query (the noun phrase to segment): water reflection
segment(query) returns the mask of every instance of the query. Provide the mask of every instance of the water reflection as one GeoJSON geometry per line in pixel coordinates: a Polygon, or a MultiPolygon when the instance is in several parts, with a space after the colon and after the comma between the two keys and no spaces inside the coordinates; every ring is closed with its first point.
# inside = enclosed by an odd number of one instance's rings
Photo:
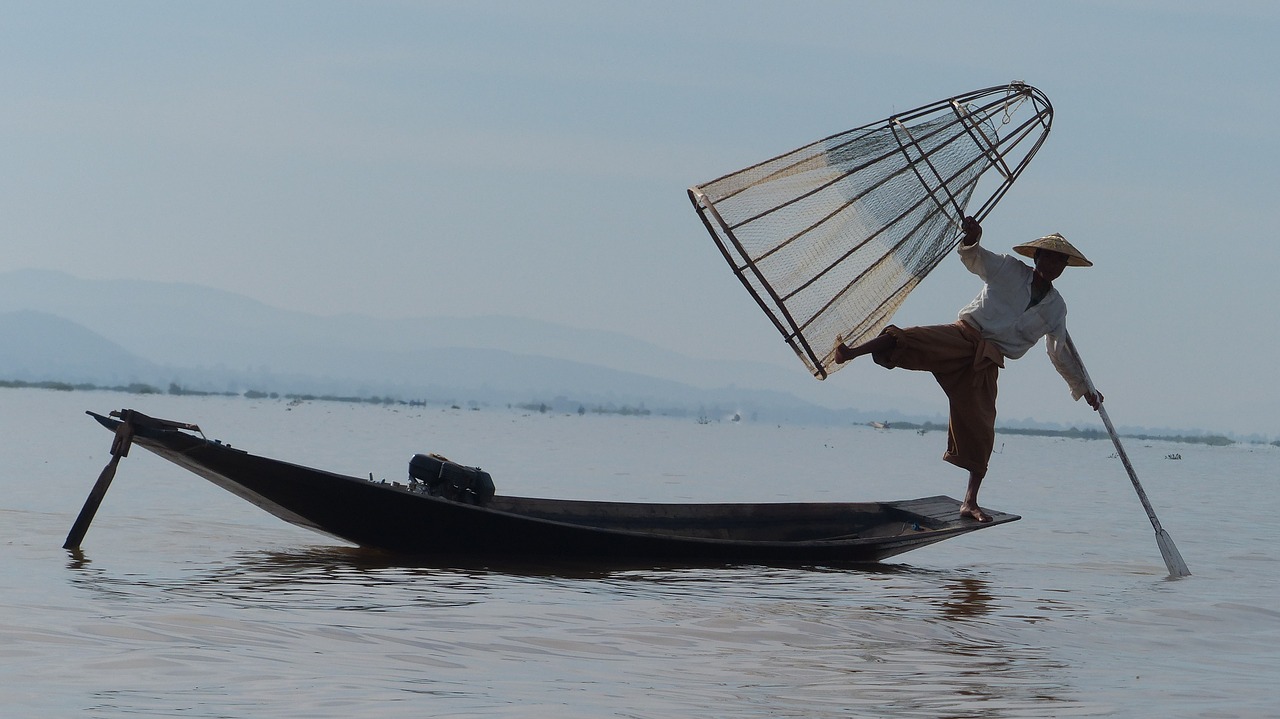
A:
{"type": "Polygon", "coordinates": [[[1087,716],[1089,707],[1073,699],[1071,668],[1010,626],[1050,620],[1055,608],[982,572],[922,569],[906,565],[801,568],[768,566],[599,568],[575,564],[440,566],[339,546],[251,552],[162,572],[118,572],[99,566],[81,552],[69,555],[68,579],[114,617],[115,628],[95,630],[98,637],[160,660],[189,662],[202,672],[231,651],[252,661],[324,663],[325,670],[364,671],[372,663],[387,689],[484,704],[507,699],[542,707],[558,702],[556,690],[574,689],[581,699],[565,716],[609,715],[617,708],[592,697],[591,687],[608,686],[613,697],[628,697],[640,715],[829,716],[1051,716],[1066,712],[1087,716]],[[524,677],[511,685],[495,679],[477,687],[476,677],[524,677]]]}
{"type": "Polygon", "coordinates": [[[90,562],[86,555],[80,547],[66,550],[69,557],[67,567],[73,571],[87,568],[90,562]]]}
{"type": "Polygon", "coordinates": [[[948,595],[939,604],[943,618],[955,621],[962,621],[976,619],[991,613],[994,598],[990,591],[989,582],[975,577],[958,577],[943,585],[948,595]]]}

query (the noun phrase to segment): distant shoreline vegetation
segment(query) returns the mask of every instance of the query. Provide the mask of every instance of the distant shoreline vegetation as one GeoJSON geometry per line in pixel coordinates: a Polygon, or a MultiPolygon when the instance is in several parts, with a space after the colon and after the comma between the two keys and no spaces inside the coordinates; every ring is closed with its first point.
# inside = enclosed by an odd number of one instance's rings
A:
{"type": "MultiPolygon", "coordinates": [[[[1063,430],[997,427],[997,434],[1043,436],[1088,440],[1105,440],[1111,438],[1107,432],[1096,429],[1079,429],[1074,427],[1063,430]]],[[[1225,446],[1236,444],[1236,440],[1222,435],[1178,435],[1126,434],[1121,433],[1122,437],[1140,440],[1158,440],[1214,446],[1225,446]]],[[[873,422],[868,425],[878,429],[895,430],[915,430],[921,434],[931,431],[946,431],[948,426],[928,422],[921,424],[909,422],[873,422]]],[[[1280,447],[1280,440],[1269,443],[1280,447]]]]}
{"type": "MultiPolygon", "coordinates": [[[[108,391],[140,395],[208,396],[239,397],[250,399],[282,399],[294,402],[317,401],[412,406],[427,406],[428,400],[407,400],[385,396],[357,396],[298,393],[282,393],[252,390],[242,392],[194,390],[171,382],[167,390],[145,383],[131,383],[124,385],[104,385],[55,381],[0,380],[0,388],[21,388],[60,391],[108,391]]],[[[559,397],[551,404],[538,401],[506,405],[507,407],[542,413],[563,413],[565,404],[576,405],[576,414],[609,414],[625,416],[648,416],[652,414],[680,417],[695,416],[700,424],[710,423],[709,415],[717,416],[723,413],[718,410],[709,412],[704,407],[696,412],[673,409],[656,411],[640,406],[607,404],[590,406],[559,397]]],[[[1057,437],[1086,440],[1110,439],[1106,432],[1096,429],[1058,429],[997,427],[997,434],[1057,437]]],[[[1122,434],[1123,437],[1139,440],[1157,440],[1213,446],[1235,445],[1238,441],[1222,435],[1122,434]]],[[[866,423],[871,427],[884,430],[914,430],[922,434],[932,431],[946,431],[947,425],[930,422],[888,421],[866,423]]],[[[455,409],[462,409],[461,405],[453,401],[435,400],[431,402],[455,409]]],[[[468,409],[479,410],[479,404],[470,401],[468,409]]],[[[1266,443],[1280,448],[1280,439],[1266,443]]],[[[731,421],[740,421],[740,415],[732,413],[731,421]]]]}
{"type": "MultiPolygon", "coordinates": [[[[415,399],[408,400],[387,396],[362,396],[304,393],[284,393],[249,390],[243,392],[195,390],[171,382],[167,391],[147,383],[132,383],[125,385],[100,385],[92,383],[74,383],[55,381],[0,380],[0,388],[42,389],[56,391],[105,391],[139,395],[243,397],[249,399],[281,399],[293,402],[313,401],[410,406],[427,406],[429,400],[415,399]]],[[[612,403],[590,405],[574,402],[577,414],[611,414],[625,416],[647,416],[655,413],[642,405],[617,405],[612,403]]],[[[559,397],[554,406],[545,402],[534,402],[505,405],[510,408],[542,413],[566,413],[562,408],[566,401],[559,397]]],[[[460,404],[451,400],[434,400],[430,403],[457,409],[463,408],[460,404]]],[[[688,416],[688,412],[677,410],[656,412],[665,416],[688,416]]],[[[479,402],[467,402],[467,408],[477,411],[480,407],[479,402]]]]}

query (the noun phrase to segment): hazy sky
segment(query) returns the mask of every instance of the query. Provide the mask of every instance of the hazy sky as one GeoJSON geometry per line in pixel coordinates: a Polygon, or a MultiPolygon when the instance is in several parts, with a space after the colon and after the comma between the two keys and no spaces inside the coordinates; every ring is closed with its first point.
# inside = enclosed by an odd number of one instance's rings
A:
{"type": "MultiPolygon", "coordinates": [[[[286,309],[385,316],[506,314],[620,331],[706,359],[752,357],[806,372],[722,261],[685,196],[685,188],[839,131],[957,93],[1021,79],[1045,91],[1057,112],[1047,144],[986,224],[985,244],[998,250],[1057,230],[1082,249],[1097,266],[1068,272],[1057,284],[1068,299],[1071,330],[1117,423],[1280,434],[1280,382],[1276,380],[1279,243],[1273,221],[1280,160],[1275,122],[1280,110],[1280,5],[1269,2],[512,2],[506,3],[306,2],[6,3],[0,28],[2,270],[49,267],[84,277],[193,282],[237,292],[286,309]]],[[[1001,416],[1089,422],[1094,416],[1054,374],[1040,346],[1010,366],[1001,378],[1001,416]]],[[[981,286],[957,261],[944,263],[907,302],[898,324],[949,322],[981,286]]],[[[942,397],[930,377],[866,364],[840,371],[829,382],[916,397],[942,397]]]]}

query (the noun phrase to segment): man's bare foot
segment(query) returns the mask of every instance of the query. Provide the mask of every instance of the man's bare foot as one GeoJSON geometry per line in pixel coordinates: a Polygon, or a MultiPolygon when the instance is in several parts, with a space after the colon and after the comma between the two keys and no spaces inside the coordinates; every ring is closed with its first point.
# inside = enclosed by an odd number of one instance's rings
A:
{"type": "Polygon", "coordinates": [[[842,343],[838,343],[835,350],[834,357],[834,361],[838,364],[842,364],[854,358],[851,349],[846,345],[842,343]]]}
{"type": "Polygon", "coordinates": [[[959,512],[961,517],[967,517],[982,523],[992,522],[992,518],[976,505],[970,505],[966,503],[961,505],[959,512]]]}

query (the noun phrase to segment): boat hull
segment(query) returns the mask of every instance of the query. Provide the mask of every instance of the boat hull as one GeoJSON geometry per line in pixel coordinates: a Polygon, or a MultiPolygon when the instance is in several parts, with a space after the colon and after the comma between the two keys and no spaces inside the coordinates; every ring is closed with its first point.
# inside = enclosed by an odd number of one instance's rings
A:
{"type": "MultiPolygon", "coordinates": [[[[943,496],[890,502],[840,503],[751,503],[695,504],[633,503],[540,499],[497,495],[481,506],[430,495],[417,486],[343,475],[260,456],[188,432],[132,420],[132,442],[198,475],[286,521],[370,549],[437,558],[523,560],[589,560],[599,562],[760,563],[825,563],[874,562],[966,533],[1020,519],[1015,515],[988,510],[994,521],[982,524],[959,516],[959,501],[943,496]]],[[[91,413],[105,428],[116,430],[121,421],[91,413]]]]}

